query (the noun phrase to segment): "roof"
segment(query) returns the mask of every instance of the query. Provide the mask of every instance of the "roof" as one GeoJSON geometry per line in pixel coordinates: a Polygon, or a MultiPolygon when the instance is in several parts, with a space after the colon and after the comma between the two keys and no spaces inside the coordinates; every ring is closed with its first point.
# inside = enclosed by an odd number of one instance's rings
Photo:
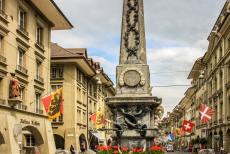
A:
{"type": "Polygon", "coordinates": [[[80,51],[80,54],[76,52],[77,50],[78,49],[74,50],[76,51],[74,52],[70,50],[68,50],[62,47],[55,43],[51,43],[51,58],[55,58],[60,57],[65,58],[72,57],[70,58],[77,57],[86,57],[82,54],[81,53],[83,49],[78,50],[80,51]]]}
{"type": "Polygon", "coordinates": [[[226,0],[226,1],[217,19],[214,26],[213,27],[210,34],[209,33],[208,39],[209,41],[210,35],[211,37],[213,31],[219,30],[221,26],[222,26],[226,18],[229,14],[229,11],[228,13],[230,6],[230,2],[229,4],[230,0],[226,0]]]}
{"type": "Polygon", "coordinates": [[[69,29],[73,28],[73,25],[71,23],[59,8],[53,0],[30,0],[39,11],[53,24],[52,30],[60,30],[69,29]]]}
{"type": "Polygon", "coordinates": [[[194,79],[198,77],[199,77],[200,73],[200,71],[202,71],[203,70],[205,66],[203,62],[203,57],[201,57],[197,59],[194,64],[191,71],[190,72],[188,76],[188,79],[194,79]]]}
{"type": "Polygon", "coordinates": [[[96,78],[95,74],[98,72],[99,76],[100,74],[101,81],[107,85],[108,86],[113,86],[113,82],[112,81],[106,73],[104,72],[103,67],[100,66],[100,62],[94,62],[92,58],[88,58],[87,51],[87,49],[85,48],[64,48],[60,46],[56,43],[51,43],[51,58],[52,62],[63,62],[61,63],[68,62],[73,62],[79,65],[82,69],[83,72],[86,68],[88,71],[88,72],[93,70],[94,74],[92,75],[96,78]]]}

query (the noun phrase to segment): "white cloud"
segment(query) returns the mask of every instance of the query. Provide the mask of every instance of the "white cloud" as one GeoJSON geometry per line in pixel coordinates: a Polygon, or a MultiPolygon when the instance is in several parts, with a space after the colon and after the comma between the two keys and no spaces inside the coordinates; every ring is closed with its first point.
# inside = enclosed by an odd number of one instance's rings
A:
{"type": "MultiPolygon", "coordinates": [[[[151,71],[151,81],[152,85],[183,84],[189,84],[187,77],[190,70],[195,60],[203,54],[207,48],[207,43],[206,39],[208,36],[225,1],[226,0],[151,0],[144,0],[145,4],[145,16],[148,58],[151,71]],[[176,72],[184,70],[186,72],[176,72]]],[[[103,64],[102,65],[108,74],[112,74],[111,78],[115,81],[115,67],[118,63],[120,40],[121,19],[122,11],[122,0],[56,0],[57,3],[66,15],[75,26],[75,29],[70,31],[54,32],[53,35],[52,40],[60,44],[65,47],[89,48],[88,53],[103,64]]],[[[176,103],[182,98],[187,87],[173,87],[169,88],[153,88],[153,95],[158,95],[163,98],[164,105],[167,111],[171,110],[176,103]]]]}

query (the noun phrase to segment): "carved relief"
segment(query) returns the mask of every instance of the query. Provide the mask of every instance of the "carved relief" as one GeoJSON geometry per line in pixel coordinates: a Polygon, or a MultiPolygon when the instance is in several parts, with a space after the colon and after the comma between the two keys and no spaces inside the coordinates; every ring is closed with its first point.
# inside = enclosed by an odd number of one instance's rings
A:
{"type": "Polygon", "coordinates": [[[139,9],[138,0],[128,0],[127,5],[128,11],[127,9],[126,16],[126,30],[125,35],[123,39],[124,39],[124,44],[126,48],[127,53],[128,53],[127,59],[128,61],[130,57],[134,57],[136,61],[138,59],[137,50],[138,52],[140,41],[140,36],[138,26],[138,21],[139,13],[138,15],[139,9]],[[134,42],[134,44],[131,44],[131,42],[134,42]],[[131,37],[132,39],[132,40],[130,39],[131,37]]]}
{"type": "Polygon", "coordinates": [[[128,108],[126,107],[120,107],[119,109],[123,117],[123,122],[120,123],[115,125],[116,129],[117,129],[117,133],[121,133],[120,136],[122,135],[122,132],[127,129],[135,130],[140,133],[141,136],[145,136],[146,134],[147,125],[140,122],[140,118],[141,120],[147,113],[151,111],[152,110],[148,107],[144,107],[140,108],[140,106],[133,106],[128,108]]]}
{"type": "Polygon", "coordinates": [[[146,81],[144,77],[144,75],[139,69],[135,68],[128,68],[130,69],[126,69],[120,74],[119,83],[120,86],[125,86],[125,85],[130,87],[134,87],[140,85],[140,86],[144,86],[146,81]]]}

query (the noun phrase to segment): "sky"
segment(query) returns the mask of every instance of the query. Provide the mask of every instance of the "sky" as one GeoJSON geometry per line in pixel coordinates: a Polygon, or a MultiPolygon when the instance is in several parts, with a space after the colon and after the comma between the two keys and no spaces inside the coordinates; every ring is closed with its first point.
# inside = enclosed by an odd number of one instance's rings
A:
{"type": "MultiPolygon", "coordinates": [[[[208,46],[207,38],[210,33],[226,0],[144,0],[146,40],[148,63],[150,67],[151,83],[153,87],[153,95],[162,98],[162,104],[165,109],[165,113],[172,110],[179,102],[183,97],[188,86],[178,87],[159,87],[157,86],[180,85],[190,85],[191,80],[187,80],[188,75],[196,59],[203,56],[208,46]]],[[[52,32],[52,41],[66,48],[87,48],[89,56],[100,62],[105,71],[115,83],[116,76],[115,69],[119,62],[120,42],[122,11],[123,0],[54,0],[74,26],[72,30],[56,31],[52,32]]]]}

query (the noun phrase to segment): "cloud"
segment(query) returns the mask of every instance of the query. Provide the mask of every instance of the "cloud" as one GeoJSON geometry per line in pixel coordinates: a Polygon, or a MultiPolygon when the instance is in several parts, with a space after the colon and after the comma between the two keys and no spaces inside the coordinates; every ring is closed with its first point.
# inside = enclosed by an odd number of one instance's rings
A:
{"type": "MultiPolygon", "coordinates": [[[[198,57],[202,56],[207,49],[207,38],[214,24],[225,1],[226,0],[151,0],[144,0],[145,6],[145,13],[146,37],[148,60],[151,71],[151,81],[152,85],[190,84],[187,77],[190,70],[194,62],[198,57]]],[[[106,72],[111,75],[111,77],[115,82],[115,67],[118,63],[119,53],[120,39],[122,8],[122,4],[123,0],[55,0],[55,1],[61,9],[75,26],[74,30],[66,31],[56,31],[52,33],[52,40],[60,44],[65,47],[83,47],[88,48],[89,55],[100,61],[106,72]]],[[[153,88],[153,94],[162,97],[166,111],[170,111],[179,101],[182,98],[187,87],[172,87],[168,88],[153,88]]]]}

